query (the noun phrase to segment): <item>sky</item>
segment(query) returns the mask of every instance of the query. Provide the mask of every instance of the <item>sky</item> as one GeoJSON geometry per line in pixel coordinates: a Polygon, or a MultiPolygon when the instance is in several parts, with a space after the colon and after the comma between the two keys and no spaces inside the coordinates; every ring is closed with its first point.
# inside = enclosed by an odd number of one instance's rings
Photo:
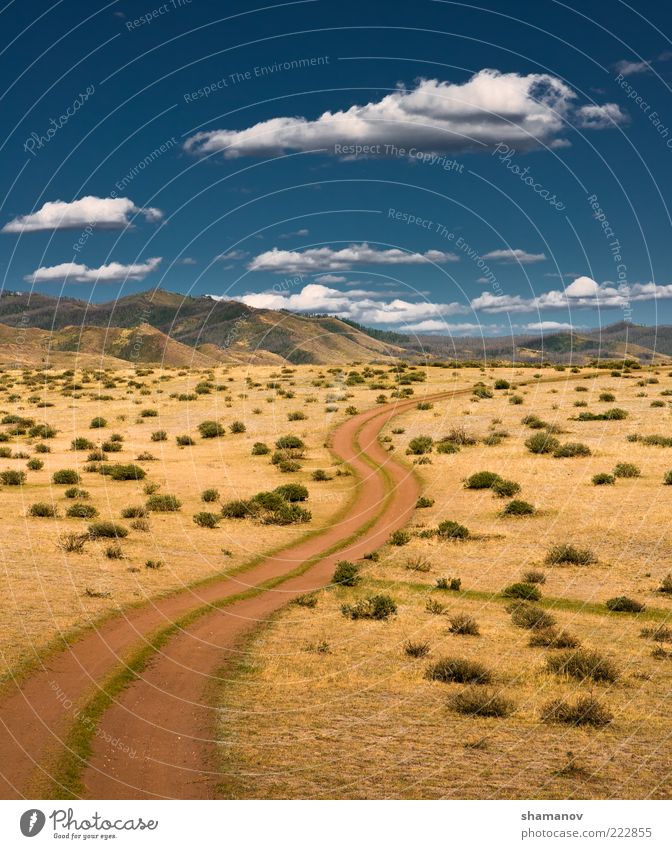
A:
{"type": "Polygon", "coordinates": [[[484,0],[478,5],[430,0],[376,3],[318,0],[279,3],[131,0],[3,0],[0,10],[1,137],[0,271],[3,291],[31,291],[100,302],[158,286],[188,295],[240,300],[251,306],[337,315],[371,326],[411,333],[488,335],[600,327],[625,320],[643,324],[672,323],[672,10],[659,2],[524,2],[484,0]]]}

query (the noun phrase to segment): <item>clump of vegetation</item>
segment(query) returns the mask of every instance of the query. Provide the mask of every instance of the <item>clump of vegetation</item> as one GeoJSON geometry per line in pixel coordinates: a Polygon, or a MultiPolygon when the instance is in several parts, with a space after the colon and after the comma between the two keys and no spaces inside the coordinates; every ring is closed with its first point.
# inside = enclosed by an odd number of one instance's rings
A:
{"type": "Polygon", "coordinates": [[[93,505],[77,502],[69,507],[66,513],[67,518],[76,518],[91,519],[97,517],[98,511],[93,505]]]}
{"type": "Polygon", "coordinates": [[[464,526],[452,520],[444,520],[438,525],[437,534],[441,539],[454,539],[463,540],[469,538],[470,534],[469,530],[464,526]]]}
{"type": "Polygon", "coordinates": [[[213,529],[216,528],[221,517],[216,514],[209,512],[203,511],[195,514],[193,518],[194,523],[200,527],[213,529]]]}
{"type": "Polygon", "coordinates": [[[152,512],[159,512],[163,513],[168,512],[176,512],[182,507],[181,503],[176,496],[168,494],[154,494],[149,497],[146,503],[147,509],[152,512]]]}
{"type": "Polygon", "coordinates": [[[87,534],[79,534],[68,532],[67,533],[61,534],[58,540],[58,547],[63,551],[69,553],[83,553],[86,542],[89,538],[87,534]]]}
{"type": "Polygon", "coordinates": [[[523,500],[514,499],[505,506],[501,513],[502,516],[514,516],[533,515],[536,511],[533,505],[523,500]]]}
{"type": "Polygon", "coordinates": [[[583,443],[577,442],[569,442],[560,445],[554,452],[554,457],[559,458],[584,457],[591,456],[591,449],[583,443]]]}
{"type": "Polygon", "coordinates": [[[404,651],[406,655],[415,658],[422,658],[427,656],[430,651],[430,644],[426,641],[407,641],[404,645],[404,651]]]}
{"type": "Polygon", "coordinates": [[[541,597],[541,593],[537,586],[533,584],[522,582],[517,582],[506,587],[502,592],[503,597],[520,599],[528,601],[538,601],[541,597]]]}
{"type": "Polygon", "coordinates": [[[346,560],[338,562],[332,578],[333,583],[341,586],[354,587],[361,581],[360,573],[360,569],[356,564],[346,560]]]}
{"type": "Polygon", "coordinates": [[[53,473],[52,478],[53,484],[66,485],[78,484],[81,480],[80,476],[74,469],[62,469],[53,473]]]}
{"type": "Polygon", "coordinates": [[[27,479],[26,473],[22,471],[9,469],[0,472],[0,483],[5,486],[20,486],[24,485],[27,479]]]}
{"type": "Polygon", "coordinates": [[[575,648],[579,646],[580,642],[575,636],[564,630],[559,631],[552,627],[544,629],[534,629],[530,637],[529,644],[530,647],[538,647],[559,649],[568,648],[575,648]]]}
{"type": "Polygon", "coordinates": [[[39,502],[30,506],[28,513],[31,517],[50,518],[54,518],[58,516],[57,508],[53,505],[45,502],[39,502]]]}
{"type": "Polygon", "coordinates": [[[665,594],[672,594],[672,573],[668,573],[661,581],[661,585],[657,588],[657,592],[665,594]]]}
{"type": "Polygon", "coordinates": [[[331,476],[323,469],[315,469],[312,473],[311,477],[313,481],[319,482],[323,482],[331,480],[331,476]]]}
{"type": "Polygon", "coordinates": [[[618,678],[618,673],[612,662],[601,655],[597,652],[583,649],[578,649],[574,651],[568,650],[547,657],[547,671],[560,675],[569,676],[581,681],[589,679],[598,682],[613,682],[618,678]]]}
{"type": "Polygon", "coordinates": [[[502,498],[511,498],[520,492],[521,488],[517,482],[510,480],[500,478],[492,484],[491,489],[496,496],[502,498]]]}
{"type": "Polygon", "coordinates": [[[646,605],[638,601],[625,596],[619,596],[607,600],[606,605],[609,610],[613,612],[620,612],[637,613],[641,612],[645,609],[646,605]]]}
{"type": "Polygon", "coordinates": [[[429,436],[418,436],[410,440],[408,448],[406,453],[410,455],[424,455],[431,452],[433,447],[433,439],[429,436]]]}
{"type": "Polygon", "coordinates": [[[449,706],[453,711],[465,715],[494,718],[508,717],[515,709],[513,702],[495,691],[478,687],[468,687],[453,695],[449,700],[449,706]]]}
{"type": "Polygon", "coordinates": [[[109,559],[124,559],[124,555],[121,547],[118,543],[114,543],[106,547],[105,552],[105,556],[109,559]]]}
{"type": "Polygon", "coordinates": [[[602,727],[610,723],[613,719],[613,714],[596,699],[591,696],[581,696],[574,703],[561,699],[557,699],[547,703],[541,712],[541,721],[565,724],[576,726],[583,726],[602,727]]]}
{"type": "Polygon", "coordinates": [[[191,446],[196,444],[192,437],[186,434],[184,435],[180,435],[176,436],[176,444],[181,447],[191,446]]]}
{"type": "Polygon", "coordinates": [[[560,441],[546,432],[539,432],[528,438],[525,442],[525,444],[529,451],[535,454],[551,454],[556,452],[560,447],[560,441]]]}
{"type": "Polygon", "coordinates": [[[482,471],[471,475],[465,482],[464,486],[468,489],[489,489],[497,482],[501,480],[500,476],[494,472],[486,471],[482,471]]]}
{"type": "Polygon", "coordinates": [[[273,491],[282,497],[286,502],[299,502],[304,501],[308,498],[309,494],[308,490],[304,485],[296,483],[290,483],[279,486],[273,491]]]}
{"type": "Polygon", "coordinates": [[[445,683],[456,683],[487,684],[491,683],[492,675],[482,664],[468,659],[444,657],[430,665],[426,670],[425,677],[429,680],[439,681],[445,683]]]}
{"type": "Polygon", "coordinates": [[[220,437],[224,435],[226,431],[225,427],[217,421],[211,420],[207,420],[200,423],[197,427],[202,438],[209,439],[220,437]]]}
{"type": "Polygon", "coordinates": [[[597,486],[606,485],[614,485],[617,479],[612,475],[608,473],[596,473],[592,478],[592,483],[597,486]]]}
{"type": "Polygon", "coordinates": [[[436,579],[436,588],[440,590],[448,590],[457,592],[461,591],[461,578],[452,578],[440,577],[436,579]]]}
{"type": "Polygon", "coordinates": [[[450,618],[449,632],[458,635],[463,635],[478,636],[480,632],[478,624],[474,618],[464,614],[460,614],[450,618]]]}
{"type": "Polygon", "coordinates": [[[103,521],[90,524],[88,527],[88,536],[93,539],[102,538],[125,538],[128,534],[128,530],[123,526],[110,521],[103,521]]]}
{"type": "Polygon", "coordinates": [[[234,519],[240,519],[252,516],[252,512],[247,501],[241,499],[237,499],[225,503],[221,509],[221,514],[223,518],[234,519]]]}
{"type": "Polygon", "coordinates": [[[140,518],[145,518],[148,514],[147,508],[142,506],[130,506],[122,509],[121,514],[122,518],[131,519],[140,518]]]}
{"type": "Polygon", "coordinates": [[[270,453],[270,449],[265,443],[259,442],[255,442],[250,453],[254,456],[259,456],[266,455],[270,453]]]}
{"type": "Polygon", "coordinates": [[[98,472],[102,475],[107,476],[116,481],[141,480],[146,477],[146,473],[144,469],[134,464],[113,464],[109,465],[101,465],[98,472]]]}
{"type": "Polygon", "coordinates": [[[404,530],[400,529],[393,532],[390,536],[389,540],[389,544],[395,546],[400,547],[406,545],[410,541],[411,537],[410,533],[404,530]]]}
{"type": "Polygon", "coordinates": [[[615,477],[624,478],[636,478],[641,476],[641,470],[635,464],[626,462],[620,462],[614,467],[613,474],[615,477]]]}
{"type": "Polygon", "coordinates": [[[590,549],[579,548],[571,544],[565,543],[553,545],[546,556],[546,562],[551,565],[559,565],[566,564],[583,566],[595,563],[598,560],[590,549]]]}
{"type": "Polygon", "coordinates": [[[158,430],[151,433],[151,441],[157,442],[166,441],[167,439],[167,432],[164,430],[158,430]]]}
{"type": "Polygon", "coordinates": [[[525,602],[519,602],[506,608],[511,615],[512,624],[518,627],[530,630],[543,630],[553,628],[556,623],[554,617],[539,606],[525,602]]]}
{"type": "Polygon", "coordinates": [[[354,620],[365,619],[380,621],[385,621],[391,616],[396,615],[397,611],[397,606],[394,600],[388,594],[377,594],[358,601],[352,605],[343,604],[341,610],[344,615],[354,620]]]}
{"type": "Polygon", "coordinates": [[[89,494],[87,491],[77,487],[71,487],[64,491],[64,496],[70,499],[74,499],[78,498],[83,499],[89,498],[89,494]]]}
{"type": "Polygon", "coordinates": [[[232,434],[240,434],[246,432],[246,426],[243,422],[239,420],[234,420],[230,426],[230,430],[232,434]]]}
{"type": "Polygon", "coordinates": [[[305,443],[297,436],[289,434],[281,437],[276,441],[275,446],[278,450],[305,450],[305,443]]]}
{"type": "Polygon", "coordinates": [[[582,412],[576,417],[578,421],[622,420],[628,417],[628,412],[620,408],[613,408],[602,413],[592,413],[588,411],[582,412]]]}
{"type": "Polygon", "coordinates": [[[73,451],[88,450],[95,449],[95,444],[86,438],[82,437],[77,437],[71,441],[71,448],[73,451]]]}
{"type": "Polygon", "coordinates": [[[546,576],[542,571],[538,570],[529,570],[524,572],[522,576],[522,581],[526,583],[533,584],[544,584],[546,580],[546,576]]]}
{"type": "Polygon", "coordinates": [[[407,570],[425,573],[431,571],[431,564],[429,560],[419,555],[406,562],[405,567],[407,570]]]}
{"type": "Polygon", "coordinates": [[[94,417],[91,421],[89,427],[93,429],[98,429],[107,427],[107,421],[102,417],[94,417]]]}
{"type": "Polygon", "coordinates": [[[210,503],[215,502],[219,499],[220,495],[218,490],[214,488],[210,488],[205,490],[201,493],[201,500],[206,503],[210,503]]]}

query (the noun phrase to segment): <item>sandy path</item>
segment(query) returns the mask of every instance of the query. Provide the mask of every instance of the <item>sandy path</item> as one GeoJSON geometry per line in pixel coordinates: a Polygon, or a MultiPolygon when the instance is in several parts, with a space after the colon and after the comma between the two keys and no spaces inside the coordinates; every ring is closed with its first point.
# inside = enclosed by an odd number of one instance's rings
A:
{"type": "MultiPolygon", "coordinates": [[[[275,589],[204,615],[185,631],[171,640],[138,681],[132,684],[102,718],[101,731],[119,742],[109,747],[99,734],[94,741],[94,754],[84,779],[89,795],[94,798],[139,798],[146,796],[181,798],[206,798],[213,793],[215,774],[208,770],[215,744],[209,731],[213,717],[203,691],[244,632],[298,594],[329,583],[336,560],[359,557],[383,544],[391,531],[409,521],[418,492],[417,482],[407,469],[393,461],[377,441],[378,432],[392,416],[417,404],[417,399],[375,408],[346,420],[333,434],[332,445],[335,454],[350,464],[362,481],[349,513],[319,533],[268,558],[244,573],[158,600],[115,617],[45,661],[39,671],[5,692],[0,700],[0,799],[29,798],[49,775],[49,770],[75,717],[75,711],[95,693],[96,685],[116,670],[130,650],[142,647],[143,639],[193,610],[287,573],[351,537],[374,519],[374,523],[356,540],[275,589]],[[385,493],[385,475],[365,462],[365,457],[384,467],[394,486],[386,509],[377,519],[385,493]],[[122,747],[130,747],[133,758],[122,747]]],[[[435,399],[471,391],[464,390],[438,394],[435,399]]]]}

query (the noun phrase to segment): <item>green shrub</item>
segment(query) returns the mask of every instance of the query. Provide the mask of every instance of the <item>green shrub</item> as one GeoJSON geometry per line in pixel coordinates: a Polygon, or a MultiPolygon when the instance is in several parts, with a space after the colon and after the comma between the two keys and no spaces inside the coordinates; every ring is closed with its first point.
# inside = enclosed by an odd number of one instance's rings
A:
{"type": "Polygon", "coordinates": [[[513,395],[509,397],[509,403],[513,405],[521,405],[525,402],[524,401],[523,397],[519,395],[513,395]]]}
{"type": "Polygon", "coordinates": [[[469,538],[470,534],[469,530],[464,526],[452,520],[444,520],[438,525],[437,532],[438,536],[444,539],[465,539],[469,538]]]}
{"type": "Polygon", "coordinates": [[[89,493],[85,490],[75,487],[71,487],[64,491],[64,496],[69,499],[82,498],[89,498],[89,493]]]}
{"type": "Polygon", "coordinates": [[[124,559],[124,555],[121,547],[118,543],[114,543],[107,546],[105,550],[105,556],[109,559],[124,559]]]}
{"type": "Polygon", "coordinates": [[[614,485],[616,481],[615,477],[608,473],[596,473],[592,478],[592,483],[597,486],[602,485],[614,485]]]}
{"type": "Polygon", "coordinates": [[[31,471],[40,471],[44,466],[44,462],[36,458],[31,458],[27,464],[27,468],[31,471]]]}
{"type": "Polygon", "coordinates": [[[100,449],[95,449],[87,455],[87,462],[99,462],[107,460],[107,456],[105,452],[100,449]]]}
{"type": "Polygon", "coordinates": [[[97,509],[91,505],[77,502],[73,504],[67,509],[66,516],[69,518],[77,518],[90,519],[95,518],[98,514],[97,509]]]}
{"type": "Polygon", "coordinates": [[[289,434],[279,438],[275,444],[276,448],[280,450],[287,449],[296,449],[301,450],[305,449],[305,443],[297,436],[289,434]]]}
{"type": "Polygon", "coordinates": [[[645,604],[624,596],[619,596],[607,600],[606,605],[609,610],[613,612],[622,612],[637,613],[642,612],[645,608],[645,604]]]}
{"type": "Polygon", "coordinates": [[[125,527],[110,521],[103,521],[90,524],[88,528],[88,536],[94,539],[99,538],[124,538],[128,535],[128,531],[125,527]]]}
{"type": "Polygon", "coordinates": [[[544,630],[552,628],[555,624],[555,618],[542,608],[527,602],[517,602],[508,607],[507,609],[511,616],[512,624],[518,627],[530,630],[544,630]]]}
{"type": "Polygon", "coordinates": [[[210,528],[216,528],[220,518],[218,515],[208,512],[198,512],[193,516],[193,520],[199,527],[210,528]]]}
{"type": "Polygon", "coordinates": [[[520,599],[528,601],[538,601],[541,597],[541,593],[536,585],[523,582],[517,582],[506,587],[502,592],[503,597],[520,599]]]}
{"type": "Polygon", "coordinates": [[[265,443],[257,442],[253,445],[251,453],[256,456],[266,455],[270,453],[270,449],[265,443]]]}
{"type": "Polygon", "coordinates": [[[591,550],[578,548],[571,544],[565,543],[553,545],[546,556],[546,562],[553,565],[567,564],[574,565],[589,565],[598,562],[591,550]]]}
{"type": "Polygon", "coordinates": [[[122,451],[122,444],[119,442],[114,440],[110,440],[102,443],[101,448],[103,452],[113,453],[117,453],[122,451]]]}
{"type": "Polygon", "coordinates": [[[577,442],[569,442],[560,445],[554,452],[554,457],[559,458],[583,457],[592,455],[591,449],[585,444],[577,442]]]}
{"type": "Polygon", "coordinates": [[[451,709],[460,714],[474,716],[494,718],[509,716],[515,709],[513,702],[500,694],[494,691],[480,687],[468,687],[451,696],[448,704],[451,709]]]}
{"type": "Polygon", "coordinates": [[[198,425],[199,432],[202,438],[209,439],[219,437],[225,435],[225,427],[216,421],[212,420],[206,420],[198,425]]]}
{"type": "Polygon", "coordinates": [[[615,477],[624,478],[636,478],[641,476],[641,470],[634,464],[626,462],[621,462],[614,467],[613,474],[615,477]]]}
{"type": "Polygon", "coordinates": [[[304,501],[309,497],[309,493],[307,489],[304,485],[296,483],[288,483],[275,488],[274,492],[281,496],[286,502],[299,502],[304,501]]]}
{"type": "Polygon", "coordinates": [[[449,632],[458,635],[463,635],[478,636],[480,632],[478,624],[472,617],[464,614],[460,614],[451,618],[450,621],[449,632]]]}
{"type": "Polygon", "coordinates": [[[143,418],[158,417],[158,412],[156,409],[148,408],[144,409],[140,412],[140,417],[143,418]]]}
{"type": "Polygon", "coordinates": [[[409,532],[400,529],[395,531],[390,535],[389,542],[392,545],[400,547],[405,545],[410,542],[411,536],[409,532]]]}
{"type": "Polygon", "coordinates": [[[306,414],[301,411],[294,411],[289,413],[288,413],[287,417],[288,421],[299,421],[304,420],[307,418],[306,414]]]}
{"type": "Polygon", "coordinates": [[[426,670],[425,677],[429,680],[439,681],[445,683],[458,683],[489,684],[492,679],[492,675],[482,664],[468,659],[444,657],[430,665],[426,670]]]}
{"type": "Polygon", "coordinates": [[[147,508],[142,506],[131,506],[124,508],[121,512],[121,517],[127,519],[145,518],[148,514],[147,508]]]}
{"type": "Polygon", "coordinates": [[[422,658],[427,656],[430,651],[430,644],[426,641],[409,641],[404,644],[404,651],[406,655],[415,658],[422,658]]]}
{"type": "Polygon", "coordinates": [[[328,474],[324,469],[317,469],[313,471],[311,476],[313,481],[322,482],[331,480],[331,478],[328,474]]]}
{"type": "Polygon", "coordinates": [[[140,467],[134,464],[113,464],[111,465],[101,465],[99,471],[101,475],[108,476],[116,481],[141,480],[146,477],[146,472],[140,467]]]}
{"type": "Polygon", "coordinates": [[[529,414],[524,416],[521,423],[531,428],[531,429],[540,430],[548,427],[548,423],[543,420],[534,414],[529,414]]]}
{"type": "Polygon", "coordinates": [[[541,719],[545,722],[551,722],[579,726],[603,727],[611,722],[613,718],[613,714],[597,700],[591,696],[582,696],[572,703],[562,699],[557,699],[547,703],[541,712],[541,719]]]}
{"type": "Polygon", "coordinates": [[[283,473],[293,473],[299,471],[302,467],[300,463],[295,460],[290,459],[286,459],[279,462],[278,467],[279,471],[283,473]]]}
{"type": "Polygon", "coordinates": [[[147,509],[152,512],[159,512],[163,513],[168,512],[175,512],[179,510],[181,506],[181,503],[176,496],[168,494],[154,494],[149,497],[146,503],[147,509]]]}
{"type": "Polygon", "coordinates": [[[672,485],[672,471],[667,471],[664,476],[663,481],[665,485],[672,485]]]}
{"type": "Polygon", "coordinates": [[[560,441],[546,432],[539,432],[528,438],[525,442],[525,444],[529,451],[535,454],[546,454],[555,453],[560,447],[560,441]]]}
{"type": "Polygon", "coordinates": [[[542,571],[536,570],[530,570],[523,573],[522,578],[522,582],[530,584],[544,584],[546,580],[546,576],[542,571]]]}
{"type": "Polygon", "coordinates": [[[86,438],[82,437],[78,437],[71,441],[71,448],[73,451],[86,450],[90,450],[95,448],[95,444],[86,438]]]}
{"type": "Polygon", "coordinates": [[[501,512],[501,515],[506,516],[515,516],[532,515],[535,513],[535,509],[533,505],[523,500],[513,500],[507,504],[501,512]]]}
{"type": "Polygon", "coordinates": [[[343,560],[338,563],[332,578],[332,582],[342,586],[353,587],[359,583],[361,579],[359,574],[360,570],[357,565],[349,561],[343,560]]]}
{"type": "Polygon", "coordinates": [[[236,420],[230,424],[230,430],[232,434],[240,434],[246,432],[246,426],[241,420],[236,420]]]}
{"type": "Polygon", "coordinates": [[[618,672],[612,663],[597,652],[581,649],[574,651],[570,650],[551,655],[547,659],[547,668],[550,672],[571,677],[581,681],[590,680],[601,682],[614,682],[618,676],[618,672]]]}
{"type": "Polygon", "coordinates": [[[497,379],[494,384],[494,388],[497,390],[510,389],[510,384],[507,380],[503,379],[497,379]]]}
{"type": "Polygon", "coordinates": [[[33,517],[56,518],[58,514],[56,507],[51,504],[43,502],[32,504],[28,511],[29,515],[33,517]]]}
{"type": "Polygon", "coordinates": [[[557,631],[554,627],[542,629],[534,629],[531,635],[529,642],[529,647],[539,647],[559,649],[568,648],[577,648],[580,644],[579,640],[573,635],[565,631],[557,631]]]}
{"type": "Polygon", "coordinates": [[[210,503],[215,502],[219,499],[220,495],[219,491],[214,488],[210,488],[205,490],[201,493],[201,500],[206,503],[210,503]]]}
{"type": "Polygon", "coordinates": [[[221,507],[221,514],[223,518],[235,519],[248,518],[252,515],[248,502],[243,500],[238,499],[227,502],[221,507]]]}
{"type": "Polygon", "coordinates": [[[410,440],[407,453],[413,455],[422,455],[432,452],[433,440],[431,436],[418,436],[410,440]]]}
{"type": "Polygon", "coordinates": [[[579,414],[577,418],[578,421],[589,421],[612,420],[622,420],[628,417],[627,411],[620,408],[613,408],[603,413],[599,413],[597,414],[586,411],[579,414]]]}
{"type": "Polygon", "coordinates": [[[397,606],[393,599],[387,594],[380,594],[378,595],[370,596],[357,602],[353,605],[342,605],[341,610],[344,615],[354,620],[363,619],[367,619],[379,621],[385,621],[391,616],[397,614],[397,606]]]}
{"type": "Polygon", "coordinates": [[[501,479],[499,475],[493,472],[485,471],[481,471],[470,476],[465,482],[464,487],[470,489],[486,489],[490,488],[501,479]]]}
{"type": "Polygon", "coordinates": [[[196,444],[194,440],[191,436],[187,435],[177,435],[176,438],[176,444],[183,447],[187,446],[191,446],[196,444]]]}
{"type": "Polygon", "coordinates": [[[151,441],[158,442],[167,440],[167,432],[164,430],[158,430],[151,433],[151,441]]]}
{"type": "Polygon", "coordinates": [[[520,492],[521,488],[517,482],[500,478],[494,482],[491,488],[494,494],[498,497],[504,498],[507,497],[512,497],[520,492]]]}
{"type": "Polygon", "coordinates": [[[612,393],[604,392],[599,395],[599,401],[604,402],[613,402],[617,399],[615,397],[612,393]]]}
{"type": "Polygon", "coordinates": [[[424,496],[420,496],[417,500],[415,505],[416,509],[430,508],[435,504],[434,499],[424,496]]]}
{"type": "Polygon", "coordinates": [[[90,428],[94,429],[98,429],[107,427],[107,421],[102,417],[94,417],[90,423],[90,428]]]}
{"type": "Polygon", "coordinates": [[[459,449],[458,445],[450,441],[444,440],[436,443],[436,449],[437,453],[442,454],[451,454],[458,453],[460,449],[459,449]]]}
{"type": "Polygon", "coordinates": [[[672,573],[668,573],[661,581],[661,583],[657,590],[657,592],[665,594],[672,594],[672,573]]]}
{"type": "Polygon", "coordinates": [[[52,478],[53,484],[66,485],[78,484],[81,480],[80,475],[75,470],[69,469],[62,469],[53,473],[52,478]]]}

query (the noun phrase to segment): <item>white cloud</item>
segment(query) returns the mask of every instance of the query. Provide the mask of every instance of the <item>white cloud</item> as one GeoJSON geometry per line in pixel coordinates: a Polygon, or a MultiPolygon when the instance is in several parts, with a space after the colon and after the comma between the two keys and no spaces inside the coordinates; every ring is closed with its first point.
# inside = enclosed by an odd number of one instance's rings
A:
{"type": "Polygon", "coordinates": [[[587,129],[606,129],[626,123],[628,119],[626,114],[623,113],[618,105],[614,103],[606,103],[602,105],[587,105],[579,108],[576,114],[578,126],[587,129]]]}
{"type": "Polygon", "coordinates": [[[417,264],[433,262],[439,264],[458,261],[458,257],[454,254],[436,250],[430,250],[423,253],[412,253],[396,249],[379,250],[371,247],[367,243],[352,244],[345,248],[335,249],[328,247],[306,249],[302,251],[287,251],[276,248],[262,253],[252,259],[247,268],[252,271],[270,271],[278,273],[305,273],[323,271],[339,271],[348,270],[357,265],[379,264],[384,265],[417,264]]]}
{"type": "Polygon", "coordinates": [[[614,67],[617,72],[624,76],[629,76],[647,72],[651,70],[651,65],[646,61],[637,61],[621,60],[614,65],[614,67]]]}
{"type": "MultiPolygon", "coordinates": [[[[444,321],[435,319],[428,319],[417,323],[405,324],[398,329],[403,332],[413,332],[420,333],[452,335],[471,334],[475,333],[480,335],[487,329],[482,325],[478,324],[466,323],[450,324],[444,321]]],[[[487,331],[492,332],[494,328],[488,325],[487,331]]]]}
{"type": "Polygon", "coordinates": [[[233,250],[228,252],[219,254],[215,256],[214,261],[219,262],[225,262],[223,261],[232,262],[241,261],[249,256],[249,252],[240,250],[233,250]]]}
{"type": "Polygon", "coordinates": [[[194,258],[188,257],[177,259],[174,264],[179,265],[192,266],[197,264],[197,262],[194,258]]]}
{"type": "Polygon", "coordinates": [[[456,303],[443,304],[424,301],[412,302],[402,298],[386,298],[384,293],[355,289],[344,292],[316,283],[309,283],[298,292],[279,291],[245,294],[234,299],[256,308],[277,310],[284,309],[300,312],[326,313],[368,324],[385,325],[414,325],[427,319],[440,319],[444,316],[468,313],[468,308],[456,303]]]}
{"type": "MultiPolygon", "coordinates": [[[[545,144],[551,146],[567,144],[560,136],[574,116],[576,93],[557,77],[546,74],[503,73],[494,69],[483,69],[461,84],[431,79],[421,79],[410,89],[399,84],[394,92],[377,101],[335,112],[327,111],[313,121],[304,117],[276,117],[241,130],[221,129],[197,133],[186,140],[185,149],[197,155],[220,153],[226,158],[272,155],[290,151],[310,151],[319,150],[339,156],[352,156],[356,151],[341,150],[338,146],[357,145],[391,145],[428,152],[455,152],[487,150],[501,141],[523,152],[545,144]]],[[[365,154],[392,154],[389,150],[361,151],[365,154]]]]}
{"type": "Polygon", "coordinates": [[[522,264],[530,264],[546,260],[546,255],[543,253],[530,253],[521,249],[502,249],[492,251],[483,255],[482,259],[486,260],[499,261],[514,262],[522,264]]]}
{"type": "Polygon", "coordinates": [[[66,202],[59,200],[45,203],[39,211],[16,218],[4,225],[1,232],[16,233],[82,228],[89,226],[105,229],[121,229],[129,225],[131,215],[142,214],[149,222],[161,220],[163,213],[155,208],[143,208],[136,206],[129,198],[101,198],[93,196],[86,196],[76,201],[66,202]]]}
{"type": "Polygon", "coordinates": [[[315,281],[319,283],[328,284],[347,283],[347,278],[343,276],[330,274],[325,274],[317,277],[315,281]]]}
{"type": "Polygon", "coordinates": [[[532,323],[525,325],[525,329],[529,331],[555,331],[572,330],[574,326],[570,323],[551,321],[542,321],[540,322],[532,323]]]}
{"type": "Polygon", "coordinates": [[[583,297],[598,296],[600,291],[599,284],[591,278],[584,276],[580,276],[565,288],[565,295],[568,297],[583,297]]]}
{"type": "Polygon", "coordinates": [[[106,283],[124,280],[142,280],[157,268],[161,261],[160,257],[148,259],[145,263],[125,265],[115,262],[95,268],[90,268],[85,265],[71,262],[49,267],[41,267],[32,273],[24,277],[25,282],[35,283],[62,280],[85,283],[92,282],[106,283]]]}
{"type": "Polygon", "coordinates": [[[297,237],[307,237],[310,231],[306,228],[303,228],[296,231],[288,233],[282,234],[278,237],[282,239],[287,239],[297,237]]]}

